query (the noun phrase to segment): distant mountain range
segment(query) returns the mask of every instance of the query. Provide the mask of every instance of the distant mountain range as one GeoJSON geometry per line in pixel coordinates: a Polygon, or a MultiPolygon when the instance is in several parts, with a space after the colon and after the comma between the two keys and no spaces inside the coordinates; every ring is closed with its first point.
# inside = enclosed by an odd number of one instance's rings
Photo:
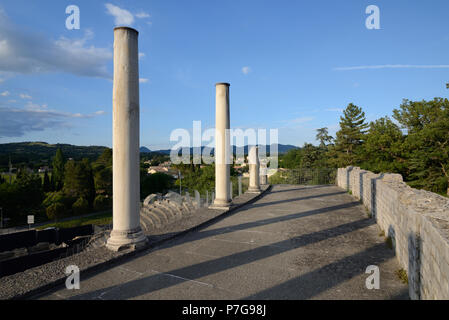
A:
{"type": "MultiPolygon", "coordinates": [[[[72,158],[76,160],[79,160],[83,158],[88,158],[92,161],[96,160],[104,151],[108,147],[102,146],[79,146],[67,144],[49,144],[45,142],[21,142],[19,143],[14,143],[0,144],[0,167],[4,169],[8,166],[10,157],[13,165],[15,166],[21,164],[34,164],[38,165],[45,164],[49,164],[51,160],[55,155],[57,149],[60,148],[66,158],[72,158]]],[[[140,148],[140,153],[156,153],[169,155],[171,151],[170,149],[162,150],[151,150],[144,146],[140,148]]],[[[278,153],[282,154],[299,147],[291,145],[278,144],[278,153]]],[[[244,151],[245,155],[248,154],[248,146],[244,146],[244,151]]],[[[193,148],[191,148],[189,153],[193,154],[193,148]]],[[[234,153],[236,152],[236,148],[234,145],[233,148],[234,153]]],[[[266,151],[269,152],[270,148],[267,146],[266,151]]]]}
{"type": "MultiPolygon", "coordinates": [[[[157,150],[151,150],[146,147],[140,147],[140,152],[143,153],[159,153],[168,155],[171,153],[171,149],[157,150]]],[[[299,147],[292,145],[277,144],[278,150],[278,154],[283,154],[288,152],[289,150],[294,149],[298,149],[299,147]]],[[[269,153],[271,149],[276,147],[276,144],[274,144],[270,146],[266,146],[266,152],[269,153]]],[[[247,156],[249,147],[248,146],[244,146],[244,154],[247,156]]],[[[233,145],[233,152],[235,155],[237,147],[233,145]]],[[[190,154],[193,154],[193,149],[195,148],[190,148],[190,154]]],[[[214,152],[214,148],[212,148],[212,155],[214,152]]],[[[202,150],[206,147],[201,147],[201,151],[202,150]]]]}

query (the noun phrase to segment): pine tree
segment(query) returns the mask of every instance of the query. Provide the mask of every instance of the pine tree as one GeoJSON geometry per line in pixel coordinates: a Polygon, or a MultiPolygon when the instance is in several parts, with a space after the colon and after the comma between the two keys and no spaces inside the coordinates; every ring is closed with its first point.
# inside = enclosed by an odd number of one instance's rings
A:
{"type": "Polygon", "coordinates": [[[408,165],[411,171],[409,178],[414,180],[411,184],[413,187],[424,188],[433,192],[446,193],[449,197],[449,99],[435,98],[434,100],[428,101],[413,101],[405,100],[399,109],[393,111],[394,117],[407,131],[407,135],[404,148],[408,151],[408,165]]]}
{"type": "Polygon", "coordinates": [[[361,149],[359,148],[363,143],[368,125],[365,121],[365,114],[360,107],[350,103],[344,111],[344,115],[340,117],[340,129],[336,134],[335,149],[334,149],[337,155],[337,166],[356,165],[359,161],[357,152],[361,149]]]}
{"type": "Polygon", "coordinates": [[[57,149],[52,165],[53,167],[53,172],[52,176],[55,189],[55,191],[58,191],[62,189],[64,180],[64,174],[65,160],[62,152],[61,149],[57,149]]]}
{"type": "Polygon", "coordinates": [[[320,141],[320,147],[322,147],[327,146],[325,145],[333,142],[334,138],[328,134],[328,129],[327,127],[323,127],[316,130],[317,132],[316,136],[316,140],[320,141]]]}

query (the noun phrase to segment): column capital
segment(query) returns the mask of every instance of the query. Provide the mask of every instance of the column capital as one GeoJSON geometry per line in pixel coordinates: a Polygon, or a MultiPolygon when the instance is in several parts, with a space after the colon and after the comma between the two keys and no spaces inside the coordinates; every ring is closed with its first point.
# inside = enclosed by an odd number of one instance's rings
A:
{"type": "Polygon", "coordinates": [[[134,32],[137,34],[139,34],[139,32],[135,29],[130,27],[124,26],[119,26],[114,28],[114,33],[117,30],[122,29],[134,32]]]}

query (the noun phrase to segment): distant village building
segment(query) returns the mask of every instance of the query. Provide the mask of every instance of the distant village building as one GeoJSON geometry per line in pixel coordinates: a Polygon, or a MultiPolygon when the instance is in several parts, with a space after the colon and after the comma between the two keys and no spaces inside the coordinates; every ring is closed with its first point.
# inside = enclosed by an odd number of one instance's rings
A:
{"type": "Polygon", "coordinates": [[[148,173],[149,174],[162,173],[170,175],[176,179],[178,178],[178,172],[175,170],[173,170],[168,167],[163,166],[159,165],[160,166],[150,166],[147,171],[148,173]]]}
{"type": "Polygon", "coordinates": [[[173,164],[172,163],[171,161],[166,161],[162,163],[159,165],[162,167],[169,167],[173,164]]]}
{"type": "Polygon", "coordinates": [[[168,173],[169,169],[167,167],[157,166],[150,166],[148,169],[148,174],[161,173],[168,173]]]}

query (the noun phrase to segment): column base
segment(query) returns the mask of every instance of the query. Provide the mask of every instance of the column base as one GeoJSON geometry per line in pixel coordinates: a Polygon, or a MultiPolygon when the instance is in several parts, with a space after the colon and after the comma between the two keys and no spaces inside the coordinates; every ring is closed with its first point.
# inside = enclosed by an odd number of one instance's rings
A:
{"type": "Polygon", "coordinates": [[[247,193],[261,194],[259,193],[261,193],[261,189],[259,188],[249,188],[247,191],[247,193]]]}
{"type": "Polygon", "coordinates": [[[219,200],[215,199],[213,203],[209,208],[210,209],[226,210],[230,208],[231,207],[232,201],[231,200],[225,201],[227,200],[219,200]]]}
{"type": "Polygon", "coordinates": [[[107,242],[106,247],[110,250],[114,251],[118,251],[127,249],[131,249],[135,250],[140,249],[148,245],[148,240],[143,232],[140,227],[134,229],[128,230],[112,230],[110,237],[107,242]]]}

